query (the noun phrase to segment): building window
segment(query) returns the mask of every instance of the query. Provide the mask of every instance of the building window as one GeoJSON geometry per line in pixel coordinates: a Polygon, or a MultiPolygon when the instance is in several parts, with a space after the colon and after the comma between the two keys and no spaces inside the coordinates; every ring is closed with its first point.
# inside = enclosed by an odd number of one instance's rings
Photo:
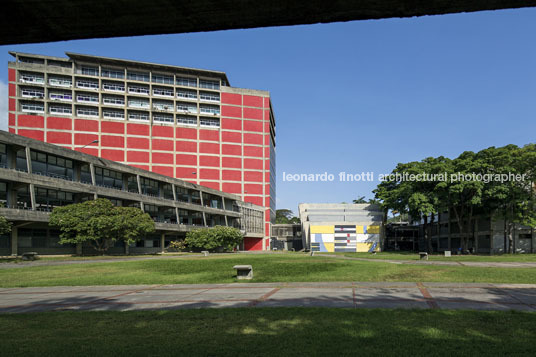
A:
{"type": "Polygon", "coordinates": [[[99,102],[99,99],[97,95],[83,94],[81,93],[76,95],[78,96],[76,97],[78,102],[97,103],[99,102]]]}
{"type": "Polygon", "coordinates": [[[145,95],[149,95],[149,88],[150,87],[129,85],[128,88],[128,93],[141,94],[145,95]]]}
{"type": "Polygon", "coordinates": [[[41,174],[47,176],[59,178],[67,180],[73,180],[73,164],[72,160],[63,158],[58,156],[35,151],[31,151],[32,171],[35,173],[41,174]]]}
{"type": "Polygon", "coordinates": [[[122,70],[118,70],[106,68],[102,68],[101,71],[101,76],[104,77],[120,79],[124,79],[124,71],[122,70]]]}
{"type": "Polygon", "coordinates": [[[149,108],[149,102],[148,100],[136,99],[128,99],[128,105],[129,107],[144,108],[149,108]]]}
{"type": "Polygon", "coordinates": [[[109,119],[124,119],[124,111],[120,110],[107,109],[103,109],[103,117],[109,119]]]}
{"type": "Polygon", "coordinates": [[[159,197],[159,194],[158,181],[143,177],[140,177],[140,181],[142,192],[142,194],[159,197]]]}
{"type": "Polygon", "coordinates": [[[201,126],[212,127],[218,127],[220,126],[220,122],[219,119],[212,118],[208,118],[200,117],[200,124],[201,126]]]}
{"type": "Polygon", "coordinates": [[[100,186],[113,188],[118,189],[123,189],[123,177],[122,173],[115,171],[99,167],[95,167],[95,176],[96,184],[100,186]]]}
{"type": "Polygon", "coordinates": [[[220,108],[219,106],[207,105],[200,105],[200,113],[204,114],[208,114],[219,115],[220,113],[220,108]]]}
{"type": "Polygon", "coordinates": [[[153,109],[165,111],[173,112],[173,102],[155,101],[153,101],[153,109]]]}
{"type": "Polygon", "coordinates": [[[149,114],[145,112],[129,111],[128,114],[128,119],[131,120],[144,121],[148,121],[149,119],[149,114]]]}
{"type": "Polygon", "coordinates": [[[76,86],[79,88],[83,88],[88,89],[97,90],[99,86],[97,81],[83,80],[78,79],[76,82],[76,86]]]}
{"type": "Polygon", "coordinates": [[[25,102],[21,102],[21,111],[24,112],[33,112],[44,113],[44,105],[43,103],[25,102]]]}
{"type": "Polygon", "coordinates": [[[83,66],[82,65],[80,72],[78,72],[84,75],[94,76],[98,76],[99,74],[99,70],[97,67],[83,66]]]}
{"type": "Polygon", "coordinates": [[[195,104],[189,103],[177,102],[177,111],[180,112],[192,113],[196,114],[197,112],[197,105],[195,104]]]}
{"type": "Polygon", "coordinates": [[[103,103],[106,104],[123,106],[125,103],[124,97],[114,96],[103,96],[103,103]]]}
{"type": "Polygon", "coordinates": [[[63,68],[67,68],[71,69],[72,68],[72,64],[71,62],[67,62],[52,60],[48,60],[48,65],[51,66],[59,67],[63,68]]]}
{"type": "Polygon", "coordinates": [[[206,101],[218,102],[220,101],[220,97],[219,93],[207,92],[200,92],[200,99],[206,101]]]}
{"type": "Polygon", "coordinates": [[[55,86],[66,87],[70,88],[72,85],[72,81],[70,78],[62,77],[49,77],[49,81],[48,81],[50,85],[55,86]]]}
{"type": "Polygon", "coordinates": [[[70,93],[51,92],[50,92],[49,94],[49,98],[53,100],[66,101],[72,101],[72,94],[70,93]]]}
{"type": "Polygon", "coordinates": [[[190,99],[197,100],[197,93],[196,91],[180,89],[177,89],[177,97],[186,99],[190,99]]]}
{"type": "Polygon", "coordinates": [[[156,83],[169,84],[173,85],[174,83],[174,81],[173,76],[169,76],[163,75],[153,74],[152,79],[153,82],[156,83]]]}
{"type": "Polygon", "coordinates": [[[171,97],[175,96],[174,95],[173,89],[166,88],[160,87],[153,87],[153,95],[171,97]]]}
{"type": "Polygon", "coordinates": [[[120,92],[124,92],[125,91],[125,87],[124,84],[120,83],[112,82],[103,82],[102,86],[103,90],[108,91],[120,92]]]}
{"type": "Polygon", "coordinates": [[[174,120],[173,115],[169,114],[158,113],[154,113],[153,116],[153,121],[156,122],[165,123],[169,123],[174,124],[174,120]]]}
{"type": "Polygon", "coordinates": [[[40,187],[36,187],[36,198],[37,210],[43,210],[48,211],[52,210],[55,206],[63,206],[68,205],[74,203],[73,197],[73,193],[51,189],[48,189],[40,187]]]}
{"type": "Polygon", "coordinates": [[[195,78],[181,77],[177,77],[176,82],[177,85],[191,87],[197,87],[197,79],[195,78]]]}
{"type": "Polygon", "coordinates": [[[177,116],[177,123],[180,124],[184,125],[197,126],[197,117],[189,116],[177,116]]]}
{"type": "Polygon", "coordinates": [[[30,98],[43,99],[44,97],[44,91],[40,89],[32,88],[21,88],[21,96],[23,97],[30,98]]]}
{"type": "Polygon", "coordinates": [[[72,113],[72,109],[70,106],[60,105],[50,105],[49,107],[49,111],[51,114],[64,115],[71,115],[72,113]]]}
{"type": "Polygon", "coordinates": [[[20,82],[27,83],[45,84],[44,83],[44,76],[41,74],[29,73],[25,72],[27,73],[20,73],[20,82]]]}
{"type": "Polygon", "coordinates": [[[44,64],[44,59],[39,58],[25,57],[19,57],[19,62],[25,63],[40,64],[44,64]]]}
{"type": "Polygon", "coordinates": [[[129,80],[133,80],[140,81],[149,82],[149,74],[147,73],[135,72],[131,71],[127,71],[127,79],[129,80]]]}
{"type": "Polygon", "coordinates": [[[199,87],[202,88],[218,90],[220,89],[220,86],[219,81],[201,80],[199,82],[199,87]]]}
{"type": "Polygon", "coordinates": [[[76,114],[80,116],[93,117],[98,117],[99,115],[98,110],[97,108],[85,107],[78,107],[76,113],[76,114]]]}

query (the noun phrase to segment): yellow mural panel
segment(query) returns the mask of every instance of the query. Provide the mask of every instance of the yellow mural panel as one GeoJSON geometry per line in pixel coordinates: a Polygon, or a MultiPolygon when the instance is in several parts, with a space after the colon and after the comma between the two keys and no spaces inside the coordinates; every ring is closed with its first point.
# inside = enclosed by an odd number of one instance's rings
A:
{"type": "Polygon", "coordinates": [[[325,249],[326,247],[327,252],[334,252],[334,243],[324,243],[325,249]]]}
{"type": "Polygon", "coordinates": [[[334,226],[332,225],[328,225],[330,226],[310,226],[310,232],[311,234],[315,234],[319,233],[319,234],[323,233],[328,234],[334,234],[334,226]]]}
{"type": "Polygon", "coordinates": [[[363,234],[364,232],[364,227],[360,225],[357,225],[356,228],[356,234],[363,234]]]}
{"type": "Polygon", "coordinates": [[[367,233],[374,234],[379,234],[380,232],[380,226],[378,225],[372,225],[367,227],[367,233]]]}
{"type": "MultiPolygon", "coordinates": [[[[359,252],[368,252],[374,243],[372,242],[370,243],[357,243],[357,247],[356,251],[359,252]]],[[[376,251],[380,251],[379,246],[378,244],[375,250],[376,251]]]]}

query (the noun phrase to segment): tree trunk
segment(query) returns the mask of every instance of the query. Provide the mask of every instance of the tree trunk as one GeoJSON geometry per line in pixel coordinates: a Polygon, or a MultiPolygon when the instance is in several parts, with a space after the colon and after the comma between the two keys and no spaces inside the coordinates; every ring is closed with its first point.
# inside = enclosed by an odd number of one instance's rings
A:
{"type": "Polygon", "coordinates": [[[432,212],[431,217],[429,238],[427,244],[428,253],[430,254],[433,253],[432,244],[432,230],[434,222],[435,216],[434,212],[433,214],[432,212]]]}
{"type": "Polygon", "coordinates": [[[514,223],[511,221],[509,221],[507,227],[508,246],[508,249],[511,254],[515,253],[514,250],[513,244],[514,242],[514,223]]]}
{"type": "Polygon", "coordinates": [[[464,229],[462,219],[461,217],[463,217],[463,208],[459,214],[457,209],[456,206],[453,206],[453,209],[455,213],[457,221],[457,225],[459,230],[460,244],[460,246],[463,250],[464,244],[465,246],[464,239],[464,229]]]}
{"type": "Polygon", "coordinates": [[[428,219],[427,215],[424,215],[423,229],[424,239],[426,245],[428,245],[429,238],[428,225],[428,219]]]}

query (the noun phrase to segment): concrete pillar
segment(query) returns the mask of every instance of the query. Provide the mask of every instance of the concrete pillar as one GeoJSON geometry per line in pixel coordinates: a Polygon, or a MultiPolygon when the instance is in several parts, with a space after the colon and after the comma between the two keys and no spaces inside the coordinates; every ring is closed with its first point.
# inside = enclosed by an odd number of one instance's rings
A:
{"type": "Polygon", "coordinates": [[[35,191],[35,187],[33,183],[29,185],[30,196],[31,200],[32,210],[36,210],[36,202],[35,191]]]}
{"type": "Polygon", "coordinates": [[[8,145],[7,148],[7,167],[11,169],[16,169],[17,151],[10,145],[8,145]]]}
{"type": "Polygon", "coordinates": [[[7,206],[10,207],[16,207],[17,205],[17,191],[14,184],[15,183],[9,182],[7,184],[7,206]]]}
{"type": "Polygon", "coordinates": [[[175,208],[175,212],[176,216],[177,224],[180,224],[180,221],[179,210],[176,206],[175,208]]]}
{"type": "MultiPolygon", "coordinates": [[[[228,218],[226,214],[225,216],[224,214],[225,226],[229,226],[228,222],[228,218]]],[[[223,208],[225,211],[226,207],[225,202],[225,197],[222,197],[222,202],[223,208]]]]}
{"type": "Polygon", "coordinates": [[[12,226],[11,233],[11,254],[14,255],[18,255],[18,228],[14,226],[12,226]]]}
{"type": "Polygon", "coordinates": [[[161,247],[160,247],[161,249],[159,250],[163,253],[165,249],[165,233],[162,233],[161,236],[161,245],[160,243],[161,247]]]}
{"type": "Polygon", "coordinates": [[[82,181],[81,180],[81,166],[79,162],[75,161],[73,161],[73,181],[78,182],[82,181]]]}
{"type": "MultiPolygon", "coordinates": [[[[207,223],[206,218],[205,211],[202,211],[203,221],[204,226],[207,227],[207,223]]],[[[201,190],[199,191],[200,195],[201,206],[204,207],[204,203],[203,194],[201,190]]]]}
{"type": "Polygon", "coordinates": [[[92,183],[92,185],[96,185],[95,168],[93,163],[90,163],[90,172],[92,183]]]}
{"type": "Polygon", "coordinates": [[[128,191],[128,176],[127,174],[123,174],[122,177],[122,189],[128,191]]]}
{"type": "Polygon", "coordinates": [[[31,152],[29,147],[25,147],[26,160],[27,164],[28,173],[32,173],[31,153],[31,152]]]}

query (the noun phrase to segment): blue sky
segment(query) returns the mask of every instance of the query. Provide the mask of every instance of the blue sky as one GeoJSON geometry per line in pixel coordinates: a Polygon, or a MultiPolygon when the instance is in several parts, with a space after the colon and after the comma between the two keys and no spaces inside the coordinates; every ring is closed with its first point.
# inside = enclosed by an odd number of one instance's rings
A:
{"type": "Polygon", "coordinates": [[[277,207],[296,210],[299,202],[349,202],[357,196],[371,197],[377,182],[282,182],[282,173],[358,173],[362,172],[387,173],[398,163],[440,155],[454,157],[463,151],[510,144],[523,145],[536,140],[536,47],[533,42],[536,31],[536,8],[401,19],[392,19],[316,25],[225,31],[205,33],[75,41],[44,44],[0,47],[0,55],[4,65],[0,73],[1,121],[6,120],[8,50],[60,56],[66,51],[225,71],[233,86],[271,91],[277,126],[277,207]]]}

